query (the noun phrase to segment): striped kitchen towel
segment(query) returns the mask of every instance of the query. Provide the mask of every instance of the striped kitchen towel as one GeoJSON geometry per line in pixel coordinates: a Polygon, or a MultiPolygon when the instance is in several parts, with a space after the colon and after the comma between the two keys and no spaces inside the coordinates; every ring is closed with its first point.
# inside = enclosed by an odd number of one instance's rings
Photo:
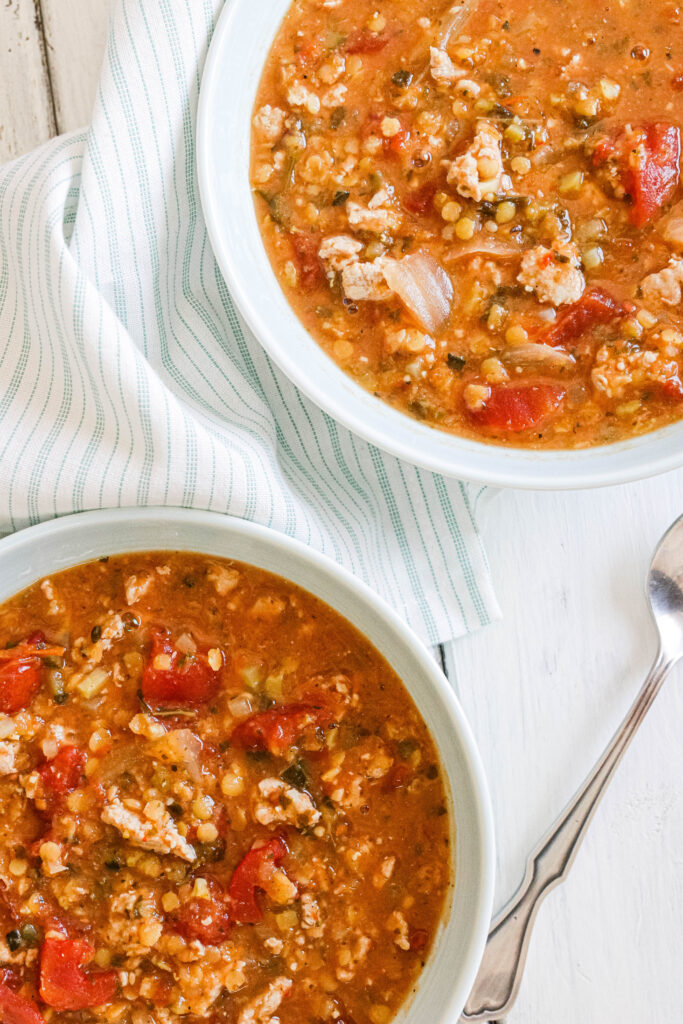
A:
{"type": "Polygon", "coordinates": [[[203,63],[223,0],[117,0],[91,126],[87,132],[61,137],[0,169],[0,532],[58,515],[96,507],[166,504],[216,510],[262,523],[302,540],[348,567],[383,595],[429,643],[444,641],[485,624],[498,613],[475,519],[482,490],[422,472],[382,453],[344,430],[305,399],[276,369],[237,315],[212,254],[199,204],[194,149],[197,104],[203,63]]]}

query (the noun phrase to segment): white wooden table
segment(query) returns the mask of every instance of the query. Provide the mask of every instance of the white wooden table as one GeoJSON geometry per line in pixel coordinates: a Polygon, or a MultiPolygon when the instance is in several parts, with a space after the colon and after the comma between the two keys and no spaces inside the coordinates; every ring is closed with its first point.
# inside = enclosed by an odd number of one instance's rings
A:
{"type": "MultiPolygon", "coordinates": [[[[502,621],[454,645],[446,654],[447,666],[478,739],[490,781],[498,834],[498,903],[502,902],[520,880],[526,853],[575,789],[609,737],[640,683],[655,649],[642,584],[652,548],[669,523],[683,511],[683,471],[640,484],[600,491],[564,494],[502,493],[489,505],[484,532],[503,611],[502,621]]],[[[507,1024],[681,1024],[683,1018],[683,674],[679,670],[668,683],[627,756],[601,808],[568,882],[548,898],[536,926],[523,988],[507,1024]]],[[[83,126],[88,119],[105,42],[109,0],[3,0],[0,9],[0,162],[21,154],[54,134],[83,126]]]]}

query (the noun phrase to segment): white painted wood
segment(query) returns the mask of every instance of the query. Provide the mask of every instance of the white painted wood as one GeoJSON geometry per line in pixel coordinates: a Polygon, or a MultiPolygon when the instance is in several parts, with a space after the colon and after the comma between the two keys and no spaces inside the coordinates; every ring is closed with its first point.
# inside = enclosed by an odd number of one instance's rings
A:
{"type": "Polygon", "coordinates": [[[103,58],[111,3],[107,0],[41,0],[41,5],[47,53],[58,132],[64,132],[82,128],[89,123],[96,87],[103,58]]]}
{"type": "MultiPolygon", "coordinates": [[[[669,524],[683,512],[683,471],[642,483],[599,491],[557,494],[502,492],[489,508],[484,536],[503,611],[503,621],[449,646],[447,657],[450,674],[475,731],[490,780],[498,837],[497,907],[510,896],[520,880],[526,855],[583,779],[612,734],[639,687],[656,649],[645,600],[644,581],[652,550],[669,524]]],[[[683,671],[679,665],[648,716],[611,785],[567,882],[548,897],[536,923],[522,991],[506,1024],[644,1024],[651,1021],[683,1022],[683,740],[683,671]]]]}
{"type": "Polygon", "coordinates": [[[54,122],[41,36],[38,25],[33,0],[3,0],[0,4],[0,95],[2,102],[0,109],[0,164],[34,147],[54,133],[54,122]]]}
{"type": "MultiPolygon", "coordinates": [[[[499,866],[498,903],[511,893],[520,878],[525,855],[574,790],[610,736],[647,669],[655,645],[643,595],[643,581],[650,553],[660,534],[683,509],[683,472],[633,486],[572,494],[502,493],[489,507],[485,537],[505,619],[451,647],[447,654],[451,673],[480,744],[490,781],[498,832],[499,866]]],[[[507,1024],[644,1024],[651,1021],[683,1022],[683,794],[683,670],[666,685],[618,773],[566,884],[550,896],[536,924],[523,990],[507,1024]]],[[[53,133],[52,107],[31,0],[13,0],[0,6],[0,91],[5,106],[0,118],[0,160],[21,153],[53,133]]],[[[105,39],[109,0],[42,0],[58,128],[63,131],[85,124],[91,107],[105,39]]]]}

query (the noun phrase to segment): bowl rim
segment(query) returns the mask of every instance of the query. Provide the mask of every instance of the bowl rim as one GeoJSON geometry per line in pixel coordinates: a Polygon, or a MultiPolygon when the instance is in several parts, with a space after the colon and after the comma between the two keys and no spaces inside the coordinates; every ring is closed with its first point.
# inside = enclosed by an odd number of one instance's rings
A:
{"type": "MultiPolygon", "coordinates": [[[[241,246],[230,244],[229,231],[222,227],[212,176],[212,145],[215,133],[217,111],[228,109],[239,125],[250,124],[255,90],[264,64],[260,64],[247,110],[218,102],[220,72],[227,61],[240,73],[253,74],[253,68],[247,68],[233,38],[247,10],[255,8],[250,0],[230,0],[221,13],[212,38],[202,74],[197,117],[196,154],[200,198],[209,237],[218,265],[240,314],[270,358],[305,396],[346,428],[387,453],[426,470],[454,478],[523,489],[574,489],[621,484],[645,478],[683,466],[683,420],[614,444],[567,450],[514,448],[468,439],[429,427],[378,399],[366,400],[372,396],[330,358],[306,330],[290,307],[290,318],[281,308],[276,311],[288,321],[274,323],[269,301],[248,282],[248,259],[243,258],[241,246]],[[309,369],[326,366],[319,384],[309,369]],[[294,344],[282,344],[283,335],[294,340],[294,344]]],[[[290,6],[285,0],[260,0],[261,18],[271,9],[277,14],[290,6]]],[[[263,45],[264,61],[282,17],[273,18],[263,45]]],[[[238,203],[254,205],[247,169],[238,203]]],[[[273,284],[283,294],[273,271],[258,280],[274,298],[273,284]]],[[[270,268],[255,215],[248,220],[270,268]]]]}
{"type": "MultiPolygon", "coordinates": [[[[334,597],[323,593],[326,579],[351,598],[357,605],[371,609],[388,629],[389,636],[418,668],[420,683],[432,689],[440,709],[446,714],[464,770],[459,777],[468,779],[473,807],[469,825],[479,835],[479,859],[472,865],[478,885],[472,897],[472,914],[460,972],[450,981],[443,1014],[435,1024],[451,1024],[459,1015],[475,979],[489,931],[493,901],[495,874],[495,847],[493,815],[485,772],[470,725],[454,691],[429,650],[393,608],[373,590],[344,567],[301,542],[271,528],[217,512],[165,506],[161,507],[100,509],[69,514],[31,526],[0,539],[0,575],[8,559],[28,566],[31,554],[49,541],[58,567],[29,574],[14,587],[14,578],[3,601],[46,575],[86,562],[106,552],[111,554],[137,550],[179,550],[209,553],[210,539],[193,547],[185,543],[174,549],[167,544],[155,548],[154,543],[128,548],[115,539],[119,531],[127,539],[126,528],[140,528],[146,539],[155,524],[192,531],[192,537],[218,530],[244,541],[252,541],[281,554],[295,566],[312,569],[320,585],[292,581],[312,593],[343,615],[335,606],[334,597]],[[86,543],[106,526],[112,544],[99,542],[89,550],[86,543]],[[84,554],[80,559],[60,554],[75,543],[84,554]]],[[[420,986],[421,974],[400,1010],[398,1020],[410,1019],[413,999],[420,986]]],[[[449,929],[456,920],[452,895],[441,920],[441,930],[449,929]]],[[[431,735],[449,776],[458,778],[436,735],[431,735]]],[[[424,971],[441,954],[438,938],[432,948],[424,971]]],[[[411,678],[408,689],[419,710],[419,701],[411,678]]],[[[381,653],[392,663],[386,644],[381,653]]]]}

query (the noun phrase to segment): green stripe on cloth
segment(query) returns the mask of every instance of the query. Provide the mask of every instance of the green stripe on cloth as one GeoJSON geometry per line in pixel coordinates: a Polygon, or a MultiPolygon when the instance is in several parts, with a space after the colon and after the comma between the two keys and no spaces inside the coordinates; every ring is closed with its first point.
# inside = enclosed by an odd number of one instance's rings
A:
{"type": "Polygon", "coordinates": [[[397,461],[344,430],[301,395],[269,360],[237,314],[211,251],[199,201],[194,142],[201,71],[223,0],[117,0],[90,130],[57,139],[0,170],[0,481],[0,531],[14,530],[48,517],[93,507],[165,504],[206,508],[257,521],[302,540],[348,567],[385,597],[428,643],[445,641],[489,622],[498,612],[475,516],[488,491],[433,476],[397,461]]]}

